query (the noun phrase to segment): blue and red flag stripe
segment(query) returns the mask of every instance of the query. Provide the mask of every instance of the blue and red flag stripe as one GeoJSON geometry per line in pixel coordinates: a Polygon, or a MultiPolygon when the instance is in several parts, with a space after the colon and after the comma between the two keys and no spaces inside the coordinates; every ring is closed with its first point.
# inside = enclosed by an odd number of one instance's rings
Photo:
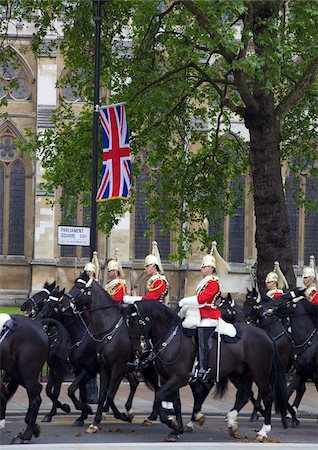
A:
{"type": "Polygon", "coordinates": [[[101,178],[99,187],[97,192],[96,201],[104,201],[113,198],[128,199],[131,183],[131,166],[130,155],[129,132],[126,116],[124,103],[122,103],[100,108],[99,113],[102,126],[103,161],[101,178]]]}

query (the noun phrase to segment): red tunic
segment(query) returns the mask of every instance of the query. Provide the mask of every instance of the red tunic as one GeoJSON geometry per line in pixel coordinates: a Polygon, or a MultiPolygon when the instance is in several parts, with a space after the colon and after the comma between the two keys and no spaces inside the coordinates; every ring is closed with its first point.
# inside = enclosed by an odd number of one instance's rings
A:
{"type": "Polygon", "coordinates": [[[213,319],[217,319],[221,317],[221,311],[214,306],[214,302],[217,296],[220,291],[219,284],[217,278],[213,276],[207,276],[199,283],[196,290],[199,306],[200,311],[201,319],[208,318],[213,319]]]}
{"type": "Polygon", "coordinates": [[[142,297],[141,301],[142,300],[154,300],[163,301],[166,296],[168,292],[169,287],[167,279],[162,275],[158,274],[155,274],[148,280],[147,285],[148,293],[142,297]]]}
{"type": "Polygon", "coordinates": [[[306,289],[305,294],[306,298],[313,304],[318,304],[318,294],[317,287],[314,285],[306,289]]]}
{"type": "Polygon", "coordinates": [[[283,291],[280,289],[275,289],[267,291],[266,295],[271,298],[274,299],[272,298],[277,298],[283,295],[283,291]]]}
{"type": "Polygon", "coordinates": [[[122,303],[124,295],[126,294],[126,285],[125,281],[118,278],[115,279],[106,284],[105,289],[108,294],[110,294],[114,301],[118,303],[122,303]]]}

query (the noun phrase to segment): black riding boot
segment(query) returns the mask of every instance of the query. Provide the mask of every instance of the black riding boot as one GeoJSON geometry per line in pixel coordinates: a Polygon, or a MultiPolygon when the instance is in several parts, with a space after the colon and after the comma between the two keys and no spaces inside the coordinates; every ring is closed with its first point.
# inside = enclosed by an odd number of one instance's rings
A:
{"type": "Polygon", "coordinates": [[[139,340],[138,345],[133,345],[134,349],[134,357],[133,361],[127,363],[127,365],[130,370],[131,371],[135,371],[142,370],[147,367],[149,363],[148,364],[147,355],[149,354],[150,350],[150,344],[148,340],[143,337],[141,337],[140,342],[139,340]]]}
{"type": "Polygon", "coordinates": [[[197,343],[198,351],[198,359],[199,365],[196,369],[194,375],[194,379],[201,381],[207,381],[208,375],[211,370],[209,362],[210,351],[212,348],[212,335],[216,327],[198,327],[197,331],[198,335],[198,345],[197,343]]]}

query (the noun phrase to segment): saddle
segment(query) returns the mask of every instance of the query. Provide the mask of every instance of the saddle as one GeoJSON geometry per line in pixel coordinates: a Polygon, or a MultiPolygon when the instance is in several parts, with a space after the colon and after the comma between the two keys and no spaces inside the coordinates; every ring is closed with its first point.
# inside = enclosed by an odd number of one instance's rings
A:
{"type": "MultiPolygon", "coordinates": [[[[220,336],[221,338],[221,343],[224,343],[233,344],[237,342],[241,339],[242,334],[241,330],[237,327],[235,325],[236,331],[236,335],[233,337],[221,334],[220,336]]],[[[194,338],[197,343],[198,336],[197,338],[197,329],[193,329],[183,328],[182,326],[182,331],[184,335],[185,336],[194,338]]],[[[212,336],[213,338],[217,339],[218,335],[219,334],[215,331],[212,336]]]]}

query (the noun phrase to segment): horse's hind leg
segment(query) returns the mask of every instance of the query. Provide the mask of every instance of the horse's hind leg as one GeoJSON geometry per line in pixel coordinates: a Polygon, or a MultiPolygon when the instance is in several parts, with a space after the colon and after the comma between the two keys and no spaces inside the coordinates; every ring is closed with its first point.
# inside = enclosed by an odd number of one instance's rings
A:
{"type": "MultiPolygon", "coordinates": [[[[25,417],[25,423],[28,425],[25,431],[20,433],[12,440],[11,444],[18,444],[26,442],[31,440],[32,436],[38,437],[40,433],[40,427],[36,424],[36,420],[41,403],[41,398],[40,394],[42,389],[42,385],[38,382],[33,380],[35,378],[31,376],[30,379],[26,380],[25,385],[29,401],[29,405],[27,413],[25,417]]],[[[37,380],[37,374],[35,379],[37,380]]]]}
{"type": "Polygon", "coordinates": [[[213,382],[205,383],[196,382],[190,384],[190,385],[194,399],[194,404],[193,408],[190,422],[188,422],[184,429],[185,432],[193,432],[195,424],[202,426],[205,421],[205,417],[201,410],[203,404],[205,400],[212,388],[214,384],[213,382]]]}
{"type": "Polygon", "coordinates": [[[0,429],[4,428],[5,426],[5,419],[7,403],[17,390],[19,384],[12,379],[8,379],[5,383],[5,380],[1,380],[1,385],[0,406],[0,429]]]}
{"type": "Polygon", "coordinates": [[[237,377],[231,376],[230,379],[236,388],[237,390],[236,396],[235,403],[231,411],[227,415],[227,419],[229,432],[230,436],[234,437],[236,432],[238,428],[238,424],[237,420],[238,414],[245,405],[247,404],[251,397],[251,386],[249,382],[243,377],[237,377]]]}

